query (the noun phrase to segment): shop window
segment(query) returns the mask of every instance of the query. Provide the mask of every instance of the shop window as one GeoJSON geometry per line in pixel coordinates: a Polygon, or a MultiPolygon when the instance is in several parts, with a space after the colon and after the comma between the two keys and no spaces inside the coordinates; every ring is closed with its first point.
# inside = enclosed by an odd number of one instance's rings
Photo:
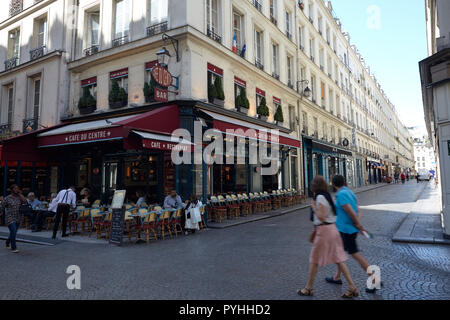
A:
{"type": "Polygon", "coordinates": [[[246,88],[246,82],[236,77],[235,76],[234,89],[234,93],[235,101],[236,101],[238,96],[240,95],[242,90],[246,88]]]}
{"type": "Polygon", "coordinates": [[[265,98],[265,91],[261,90],[257,88],[256,89],[256,105],[257,107],[260,106],[261,103],[263,98],[265,98]]]}
{"type": "Polygon", "coordinates": [[[96,99],[97,99],[97,77],[94,77],[84,80],[81,81],[81,89],[88,88],[91,95],[96,99]]]}

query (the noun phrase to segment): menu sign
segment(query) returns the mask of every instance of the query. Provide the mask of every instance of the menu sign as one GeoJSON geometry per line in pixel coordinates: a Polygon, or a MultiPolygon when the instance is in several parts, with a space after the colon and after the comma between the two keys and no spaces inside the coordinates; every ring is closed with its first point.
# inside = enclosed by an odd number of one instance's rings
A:
{"type": "Polygon", "coordinates": [[[110,238],[109,240],[110,244],[114,244],[120,246],[122,245],[123,237],[124,224],[125,212],[123,205],[126,193],[126,190],[119,190],[115,192],[112,203],[112,216],[111,223],[110,238]]]}

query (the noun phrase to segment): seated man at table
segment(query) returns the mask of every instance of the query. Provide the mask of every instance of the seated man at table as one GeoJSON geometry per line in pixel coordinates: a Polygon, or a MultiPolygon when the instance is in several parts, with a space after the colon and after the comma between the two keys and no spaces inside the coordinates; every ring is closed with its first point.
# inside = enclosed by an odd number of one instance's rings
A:
{"type": "Polygon", "coordinates": [[[176,190],[172,190],[169,195],[165,198],[164,203],[164,208],[167,209],[177,209],[181,207],[182,207],[183,203],[180,196],[177,194],[176,190]]]}
{"type": "Polygon", "coordinates": [[[58,203],[56,200],[57,195],[56,193],[52,193],[50,201],[50,203],[47,210],[39,210],[35,218],[34,224],[35,226],[33,232],[41,232],[42,230],[43,224],[46,218],[53,217],[55,216],[58,205],[58,203]]]}
{"type": "Polygon", "coordinates": [[[24,216],[26,216],[30,218],[31,227],[33,230],[35,226],[34,223],[35,219],[39,210],[40,210],[41,202],[38,200],[33,192],[29,192],[31,193],[28,193],[26,205],[22,209],[24,216]]]}

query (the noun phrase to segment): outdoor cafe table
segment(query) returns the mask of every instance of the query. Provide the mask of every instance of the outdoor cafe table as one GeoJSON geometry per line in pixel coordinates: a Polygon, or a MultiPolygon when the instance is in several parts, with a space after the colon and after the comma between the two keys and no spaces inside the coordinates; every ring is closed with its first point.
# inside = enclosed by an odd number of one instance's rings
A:
{"type": "MultiPolygon", "coordinates": [[[[138,213],[134,214],[130,214],[129,216],[135,219],[136,224],[139,228],[141,226],[143,221],[147,215],[151,213],[152,212],[148,212],[146,213],[141,213],[143,214],[138,213]]],[[[169,210],[172,212],[174,212],[178,210],[179,209],[164,209],[160,211],[158,211],[156,212],[157,216],[158,219],[159,217],[159,216],[168,210],[169,210]]],[[[139,234],[137,235],[137,239],[135,243],[145,242],[144,241],[139,234]]],[[[160,230],[158,227],[158,238],[160,237],[161,233],[160,234],[160,230]]]]}

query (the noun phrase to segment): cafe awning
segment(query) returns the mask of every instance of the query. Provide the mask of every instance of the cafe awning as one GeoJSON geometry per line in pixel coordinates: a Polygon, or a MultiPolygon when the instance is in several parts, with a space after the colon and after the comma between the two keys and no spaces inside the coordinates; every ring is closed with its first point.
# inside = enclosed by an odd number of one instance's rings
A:
{"type": "Polygon", "coordinates": [[[271,128],[262,126],[223,115],[209,111],[203,110],[201,111],[213,118],[213,128],[227,135],[227,130],[232,130],[235,132],[230,135],[233,135],[266,142],[275,143],[271,140],[278,140],[278,144],[296,148],[301,148],[301,142],[294,137],[278,131],[277,135],[271,136],[271,128]]]}
{"type": "Polygon", "coordinates": [[[179,127],[179,115],[177,106],[167,106],[141,114],[135,115],[131,115],[113,118],[97,120],[86,122],[70,124],[64,126],[38,135],[38,147],[43,148],[99,142],[117,140],[123,140],[127,138],[131,130],[138,129],[160,133],[170,134],[179,127]]]}
{"type": "Polygon", "coordinates": [[[182,139],[180,140],[173,136],[152,133],[132,130],[132,132],[136,134],[142,138],[142,145],[144,148],[162,150],[166,151],[170,151],[174,150],[191,152],[194,144],[188,140],[182,139]]]}

